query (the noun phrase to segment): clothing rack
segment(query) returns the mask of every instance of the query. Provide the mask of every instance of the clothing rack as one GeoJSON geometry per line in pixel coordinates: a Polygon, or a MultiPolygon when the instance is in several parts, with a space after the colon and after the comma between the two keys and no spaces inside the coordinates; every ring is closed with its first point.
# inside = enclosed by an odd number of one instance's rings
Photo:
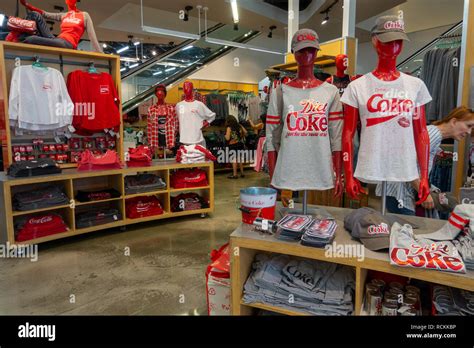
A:
{"type": "Polygon", "coordinates": [[[12,60],[20,59],[22,61],[37,62],[39,61],[45,63],[52,64],[56,64],[60,65],[60,70],[62,74],[63,72],[64,65],[78,66],[91,68],[89,67],[93,66],[96,68],[108,69],[109,73],[112,74],[112,64],[109,59],[109,64],[96,64],[92,62],[81,62],[69,60],[64,60],[63,55],[59,55],[59,59],[47,58],[42,58],[38,55],[30,56],[23,56],[19,55],[5,54],[5,59],[12,60]]]}

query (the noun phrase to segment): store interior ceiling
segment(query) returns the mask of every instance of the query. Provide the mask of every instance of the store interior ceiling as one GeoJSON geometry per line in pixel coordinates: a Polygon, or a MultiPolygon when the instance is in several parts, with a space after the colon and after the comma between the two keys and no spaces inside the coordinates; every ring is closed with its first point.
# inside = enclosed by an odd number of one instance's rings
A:
{"type": "MultiPolygon", "coordinates": [[[[144,43],[167,44],[171,42],[178,43],[183,39],[153,36],[141,31],[140,24],[140,0],[83,0],[78,3],[79,8],[90,13],[100,40],[126,42],[130,33],[144,43]],[[129,31],[131,22],[134,26],[133,31],[129,31]],[[129,23],[123,22],[125,17],[129,23]]],[[[147,24],[164,28],[194,33],[198,33],[198,5],[209,8],[208,19],[211,23],[217,23],[234,24],[229,0],[179,0],[167,1],[143,0],[145,11],[145,20],[147,24]],[[194,7],[189,13],[189,22],[179,20],[179,11],[184,10],[186,6],[194,7]],[[152,10],[168,12],[166,17],[157,18],[149,15],[152,10]]],[[[320,34],[322,42],[333,39],[341,36],[343,6],[343,0],[339,0],[331,9],[329,13],[330,21],[323,26],[321,22],[325,16],[322,12],[334,3],[334,0],[300,0],[300,13],[310,9],[314,12],[305,23],[299,23],[303,27],[309,27],[314,29],[320,34]]],[[[269,28],[274,25],[273,37],[285,39],[287,23],[281,22],[277,19],[267,17],[268,11],[255,12],[248,10],[246,4],[247,0],[238,0],[240,20],[239,25],[246,29],[258,30],[266,34],[270,32],[269,28]]],[[[404,0],[357,0],[357,24],[405,2],[404,0]]],[[[57,7],[66,7],[64,0],[29,0],[32,4],[51,12],[57,12],[57,7]]],[[[288,0],[250,0],[253,5],[266,5],[284,13],[283,8],[287,8],[288,0]]],[[[16,0],[2,0],[0,10],[9,16],[15,13],[16,0]]],[[[369,39],[369,32],[361,28],[356,28],[356,35],[360,40],[365,41],[369,39]]],[[[54,24],[55,31],[59,30],[59,25],[54,24]]],[[[24,8],[20,14],[24,14],[24,8]]]]}

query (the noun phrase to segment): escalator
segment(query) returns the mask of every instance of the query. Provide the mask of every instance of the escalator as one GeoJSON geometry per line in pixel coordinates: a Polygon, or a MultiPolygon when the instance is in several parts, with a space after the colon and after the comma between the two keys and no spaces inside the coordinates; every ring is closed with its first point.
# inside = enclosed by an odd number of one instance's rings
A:
{"type": "Polygon", "coordinates": [[[241,29],[237,30],[231,25],[217,24],[201,34],[201,39],[197,40],[188,40],[173,49],[166,52],[148,61],[135,69],[129,71],[122,75],[122,88],[123,112],[126,113],[136,108],[154,95],[154,87],[158,84],[164,84],[168,86],[182,80],[196,72],[206,65],[226,55],[236,48],[228,46],[208,43],[205,39],[207,34],[209,38],[231,41],[238,43],[246,43],[260,35],[258,31],[241,29]]]}

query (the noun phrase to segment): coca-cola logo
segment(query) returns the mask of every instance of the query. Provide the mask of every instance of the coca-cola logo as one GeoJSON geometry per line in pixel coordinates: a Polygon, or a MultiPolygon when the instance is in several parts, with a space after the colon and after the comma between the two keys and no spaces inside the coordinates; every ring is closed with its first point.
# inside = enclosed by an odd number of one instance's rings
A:
{"type": "Polygon", "coordinates": [[[24,27],[32,30],[36,29],[36,26],[34,21],[31,21],[23,19],[16,17],[10,17],[8,20],[8,21],[10,25],[14,25],[24,27]]]}
{"type": "Polygon", "coordinates": [[[386,223],[382,223],[378,225],[370,225],[367,231],[369,235],[373,235],[384,234],[389,235],[390,233],[390,231],[388,226],[386,223]]]}
{"type": "Polygon", "coordinates": [[[409,99],[400,99],[396,97],[391,97],[393,98],[386,97],[382,94],[375,94],[370,97],[367,103],[367,107],[369,112],[374,113],[388,113],[386,114],[395,113],[407,113],[412,111],[414,106],[414,102],[409,99]]]}
{"type": "Polygon", "coordinates": [[[109,86],[105,85],[101,85],[100,88],[100,93],[103,94],[109,94],[110,92],[109,86]]]}
{"type": "Polygon", "coordinates": [[[404,21],[402,20],[398,20],[396,21],[387,21],[384,25],[384,29],[387,30],[394,30],[392,29],[400,30],[404,30],[404,21]]]}
{"type": "Polygon", "coordinates": [[[45,217],[37,218],[31,218],[29,221],[30,224],[44,224],[52,221],[54,219],[50,216],[43,216],[45,217]]]}
{"type": "Polygon", "coordinates": [[[328,129],[328,121],[326,116],[305,115],[301,115],[297,112],[292,112],[287,115],[286,123],[288,131],[293,132],[297,131],[300,132],[326,132],[328,129]]]}

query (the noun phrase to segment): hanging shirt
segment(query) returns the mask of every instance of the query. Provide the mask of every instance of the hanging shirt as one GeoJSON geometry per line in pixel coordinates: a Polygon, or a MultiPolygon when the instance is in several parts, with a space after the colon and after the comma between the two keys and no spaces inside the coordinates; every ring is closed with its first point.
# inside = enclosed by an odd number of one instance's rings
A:
{"type": "Polygon", "coordinates": [[[326,190],[334,187],[332,152],[341,151],[343,123],[343,117],[342,106],[337,88],[325,82],[318,87],[307,89],[296,88],[284,84],[278,87],[272,92],[267,117],[266,133],[267,134],[267,151],[279,151],[276,167],[272,181],[272,185],[278,189],[299,190],[326,190]]]}
{"type": "Polygon", "coordinates": [[[413,127],[413,118],[417,108],[431,101],[431,97],[423,81],[417,78],[401,73],[399,78],[394,81],[383,81],[375,77],[371,72],[350,83],[342,98],[343,103],[359,109],[361,124],[361,135],[357,166],[354,176],[360,180],[369,183],[384,181],[390,181],[407,182],[415,180],[419,177],[413,127]]]}
{"type": "Polygon", "coordinates": [[[91,44],[96,52],[103,53],[103,50],[97,39],[92,20],[90,16],[87,12],[79,11],[70,11],[66,13],[57,13],[43,12],[42,15],[45,19],[49,19],[61,22],[61,32],[58,37],[72,44],[72,45],[76,50],[85,31],[87,31],[91,44]]]}
{"type": "Polygon", "coordinates": [[[72,121],[73,107],[72,101],[68,93],[64,79],[62,75],[58,70],[50,68],[44,69],[31,66],[21,66],[14,69],[11,83],[9,101],[9,116],[11,124],[20,129],[35,131],[56,130],[71,125],[72,121]]]}
{"type": "Polygon", "coordinates": [[[118,131],[121,121],[121,117],[119,107],[120,100],[112,76],[107,73],[91,73],[84,71],[78,70],[69,74],[67,83],[69,92],[75,105],[73,125],[77,133],[83,135],[87,135],[104,132],[105,129],[114,129],[118,131]]]}
{"type": "Polygon", "coordinates": [[[202,132],[204,121],[211,123],[215,118],[216,114],[207,108],[202,102],[194,100],[193,102],[182,101],[175,106],[179,121],[180,137],[180,142],[187,145],[198,144],[202,143],[204,139],[202,132]]]}
{"type": "Polygon", "coordinates": [[[148,145],[155,148],[163,146],[169,149],[174,148],[176,143],[176,137],[179,127],[179,121],[176,114],[176,104],[167,104],[161,105],[155,104],[148,109],[148,122],[147,131],[148,145]],[[160,118],[162,123],[164,122],[160,128],[160,118]],[[162,137],[160,141],[160,129],[162,137]]]}

